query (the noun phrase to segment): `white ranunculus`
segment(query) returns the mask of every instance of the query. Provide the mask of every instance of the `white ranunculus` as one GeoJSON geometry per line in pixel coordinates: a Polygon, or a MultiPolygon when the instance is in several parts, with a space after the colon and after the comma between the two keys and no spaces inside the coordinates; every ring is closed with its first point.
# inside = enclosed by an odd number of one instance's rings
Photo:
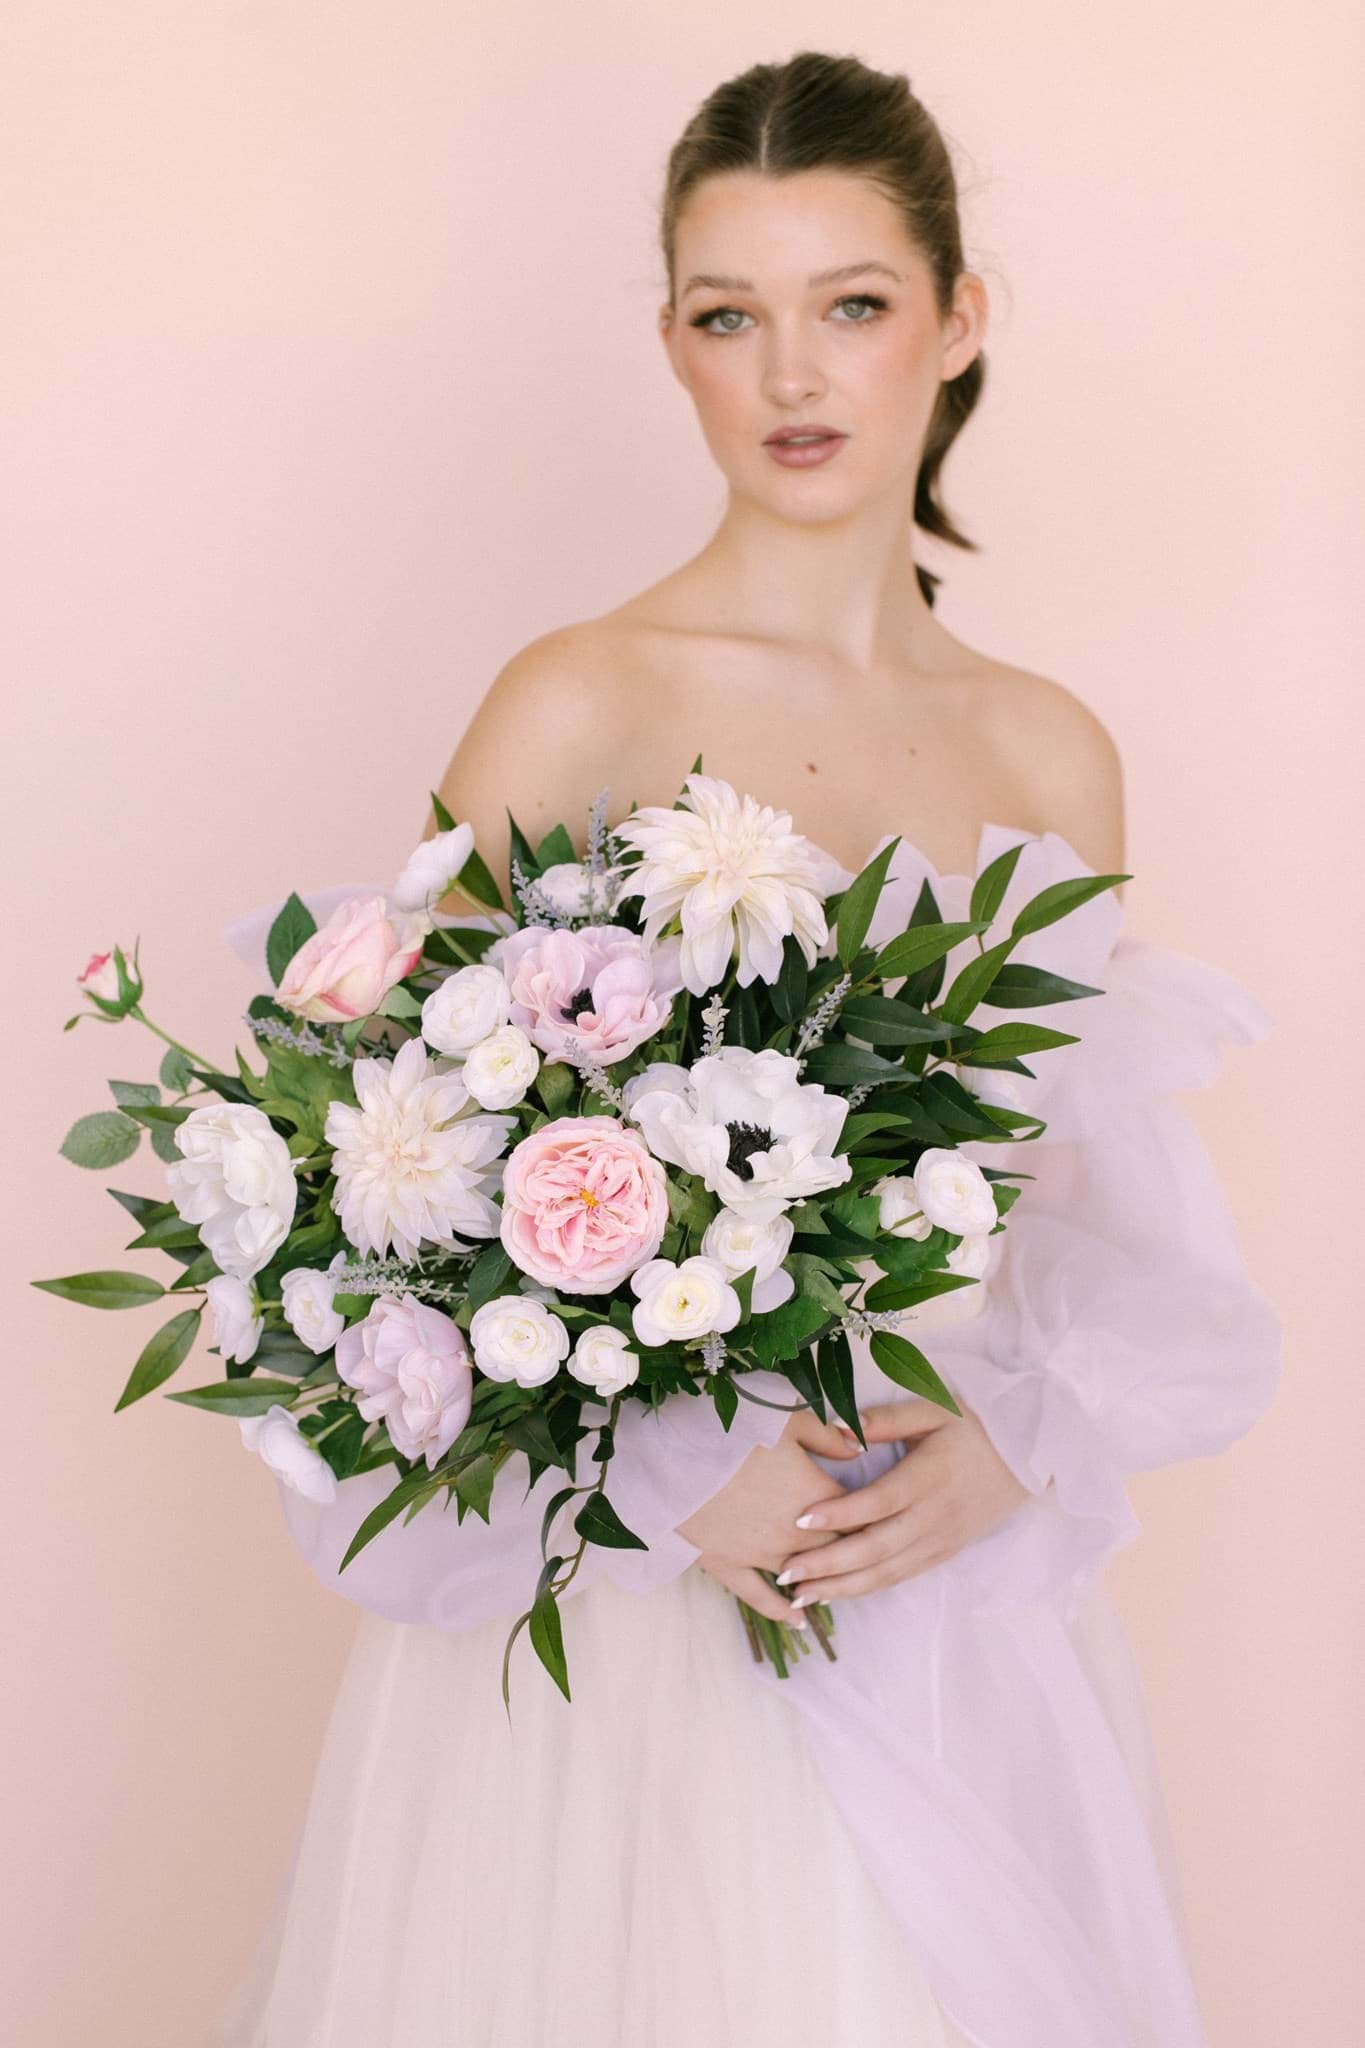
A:
{"type": "Polygon", "coordinates": [[[531,1388],[553,1379],[568,1354],[571,1342],[567,1326],[540,1300],[521,1293],[497,1297],[483,1304],[473,1315],[469,1331],[477,1367],[490,1378],[531,1388]]]}
{"type": "Polygon", "coordinates": [[[508,1109],[521,1102],[538,1073],[540,1058],[528,1035],[516,1025],[506,1023],[471,1048],[460,1071],[471,1096],[484,1108],[490,1110],[508,1109]]]}
{"type": "Polygon", "coordinates": [[[613,1396],[638,1379],[640,1362],[625,1333],[609,1325],[601,1324],[588,1327],[580,1333],[568,1362],[569,1373],[605,1398],[613,1396]]]}
{"type": "Polygon", "coordinates": [[[691,1095],[688,1069],[673,1062],[652,1062],[640,1072],[632,1076],[625,1082],[622,1092],[626,1115],[633,1115],[634,1105],[642,1094],[657,1090],[672,1092],[684,1097],[691,1095]]]}
{"type": "Polygon", "coordinates": [[[205,1293],[212,1316],[215,1341],[222,1357],[235,1363],[245,1363],[255,1354],[264,1326],[254,1288],[235,1276],[221,1274],[206,1280],[205,1293]]]}
{"type": "Polygon", "coordinates": [[[985,1104],[1019,1112],[1025,1109],[1024,1096],[1017,1079],[1008,1072],[974,1068],[955,1063],[954,1072],[961,1085],[985,1104]]]}
{"type": "Polygon", "coordinates": [[[922,1240],[928,1237],[933,1226],[922,1210],[919,1194],[914,1179],[907,1176],[888,1176],[875,1183],[870,1191],[879,1199],[879,1227],[887,1233],[905,1239],[922,1240]]]}
{"type": "Polygon", "coordinates": [[[847,1100],[815,1084],[802,1084],[797,1059],[770,1049],[757,1052],[736,1046],[723,1046],[717,1053],[700,1058],[686,1071],[686,1084],[641,1089],[628,1109],[655,1157],[695,1173],[723,1203],[756,1221],[771,1220],[793,1203],[848,1181],[852,1169],[848,1157],[834,1154],[847,1112],[847,1100]]]}
{"type": "Polygon", "coordinates": [[[697,995],[721,983],[738,942],[738,983],[775,982],[781,969],[784,937],[794,935],[809,966],[828,937],[822,899],[853,880],[837,861],[792,829],[791,815],[762,805],[721,780],[695,773],[686,776],[684,794],[676,807],[646,806],[633,812],[616,830],[618,841],[642,854],[621,892],[621,899],[641,897],[646,941],[652,943],[676,918],[682,931],[681,972],[685,986],[697,995]]]}
{"type": "Polygon", "coordinates": [[[708,1256],[696,1255],[678,1263],[663,1258],[650,1261],[630,1275],[630,1286],[639,1298],[632,1312],[632,1324],[639,1342],[649,1347],[730,1331],[740,1320],[741,1304],[720,1263],[708,1256]]]}
{"type": "Polygon", "coordinates": [[[768,1313],[790,1298],[795,1291],[795,1281],[782,1265],[794,1237],[794,1224],[787,1214],[765,1221],[757,1221],[734,1210],[723,1207],[707,1228],[701,1241],[702,1254],[715,1260],[732,1282],[749,1269],[755,1273],[750,1306],[755,1313],[768,1313]]]}
{"type": "Polygon", "coordinates": [[[978,1165],[958,1150],[931,1147],[922,1154],[914,1169],[914,1181],[920,1204],[930,1223],[958,1235],[989,1233],[996,1225],[998,1214],[991,1186],[978,1165]]]}
{"type": "Polygon", "coordinates": [[[299,1267],[288,1270],[282,1277],[281,1288],[284,1317],[296,1336],[318,1356],[334,1347],[346,1326],[346,1319],[333,1306],[337,1285],[336,1275],[349,1260],[350,1252],[344,1247],[334,1257],[325,1272],[313,1267],[299,1267]]]}
{"type": "Polygon", "coordinates": [[[391,892],[392,899],[399,908],[410,912],[429,911],[450,888],[467,862],[474,846],[474,833],[471,824],[461,823],[422,842],[411,854],[391,892]]]}
{"type": "Polygon", "coordinates": [[[543,900],[556,915],[587,920],[599,918],[609,912],[613,905],[616,886],[623,872],[620,868],[603,868],[594,875],[587,863],[565,862],[544,869],[538,879],[540,893],[543,900]]]}
{"type": "Polygon", "coordinates": [[[991,1256],[991,1239],[988,1233],[965,1234],[949,1252],[944,1262],[945,1271],[974,1279],[984,1278],[991,1256]]]}
{"type": "Polygon", "coordinates": [[[180,1218],[197,1226],[202,1240],[222,1272],[246,1281],[260,1271],[287,1237],[296,1209],[297,1185],[288,1146],[259,1107],[229,1102],[194,1109],[174,1130],[174,1142],[183,1159],[168,1166],[165,1180],[180,1218]]]}
{"type": "Polygon", "coordinates": [[[448,1055],[462,1055],[509,1020],[511,999],[507,982],[499,969],[485,962],[460,968],[449,975],[424,1001],[421,1014],[422,1036],[436,1052],[448,1055]]]}
{"type": "Polygon", "coordinates": [[[262,1415],[243,1420],[238,1424],[244,1445],[258,1454],[277,1477],[306,1499],[320,1505],[327,1505],[335,1499],[337,1487],[335,1476],[323,1457],[301,1433],[297,1420],[287,1408],[275,1403],[262,1415]]]}

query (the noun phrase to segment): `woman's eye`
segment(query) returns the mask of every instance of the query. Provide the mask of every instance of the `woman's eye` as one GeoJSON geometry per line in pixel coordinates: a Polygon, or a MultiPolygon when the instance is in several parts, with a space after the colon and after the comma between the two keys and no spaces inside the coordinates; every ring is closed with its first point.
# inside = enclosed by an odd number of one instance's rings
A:
{"type": "MultiPolygon", "coordinates": [[[[707,310],[693,319],[690,324],[704,331],[717,334],[735,334],[744,330],[738,325],[728,323],[742,321],[750,317],[740,309],[723,306],[707,310]]],[[[888,302],[878,294],[847,295],[836,302],[836,308],[852,307],[861,309],[855,317],[842,320],[838,324],[869,325],[888,307],[888,302]]]]}

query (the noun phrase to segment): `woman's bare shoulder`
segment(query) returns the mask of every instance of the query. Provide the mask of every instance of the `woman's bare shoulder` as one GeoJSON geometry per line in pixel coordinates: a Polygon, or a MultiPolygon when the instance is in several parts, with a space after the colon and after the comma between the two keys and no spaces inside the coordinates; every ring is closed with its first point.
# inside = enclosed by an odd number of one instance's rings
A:
{"type": "Polygon", "coordinates": [[[980,706],[983,726],[1032,815],[1020,821],[1062,834],[1098,872],[1117,872],[1123,868],[1125,832],[1122,769],[1118,748],[1105,723],[1081,697],[1049,676],[993,661],[984,667],[980,706]]]}

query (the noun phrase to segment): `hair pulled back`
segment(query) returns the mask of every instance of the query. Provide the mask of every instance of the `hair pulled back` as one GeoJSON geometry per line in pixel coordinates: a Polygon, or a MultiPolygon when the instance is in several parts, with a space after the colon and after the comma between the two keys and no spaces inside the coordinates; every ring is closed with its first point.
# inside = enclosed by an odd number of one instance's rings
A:
{"type": "MultiPolygon", "coordinates": [[[[660,235],[671,303],[674,294],[677,223],[688,196],[709,176],[746,169],[777,177],[815,169],[839,168],[866,177],[897,207],[910,237],[927,260],[941,317],[951,311],[954,283],[965,267],[954,170],[941,132],[902,74],[881,73],[854,56],[801,50],[782,63],[757,64],[720,85],[701,103],[670,152],[660,208],[660,235]]],[[[919,528],[950,544],[974,551],[979,547],[959,529],[937,494],[945,456],[980,399],[987,370],[981,351],[955,378],[941,383],[927,433],[915,485],[914,518],[919,528]]],[[[916,563],[916,580],[931,607],[940,578],[916,563]]]]}

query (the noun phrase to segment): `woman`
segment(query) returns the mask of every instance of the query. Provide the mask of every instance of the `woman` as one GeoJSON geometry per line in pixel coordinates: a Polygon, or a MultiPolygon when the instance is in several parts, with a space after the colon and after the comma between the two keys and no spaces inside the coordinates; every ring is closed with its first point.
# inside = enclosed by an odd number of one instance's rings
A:
{"type": "MultiPolygon", "coordinates": [[[[1245,1276],[1210,1166],[1168,1091],[1211,1077],[1220,1039],[1250,1040],[1264,1027],[1257,1007],[1216,972],[1122,937],[1118,903],[1102,895],[1020,956],[1108,992],[1088,1005],[1080,1045],[1022,1089],[1048,1120],[994,1274],[921,1313],[962,1415],[893,1393],[865,1351],[857,1363],[870,1450],[814,1419],[744,1402],[728,1436],[702,1401],[622,1420],[611,1491],[648,1553],[590,1549],[563,1612],[573,1706],[526,1659],[514,1669],[510,1727],[498,1687],[505,1636],[535,1577],[545,1487],[502,1474],[489,1525],[431,1512],[389,1527],[339,1578],[334,1565],[387,1475],[351,1479],[326,1509],[285,1495],[289,1527],[321,1578],[367,1609],[332,1720],[305,1829],[254,1971],[217,2039],[257,2047],[730,2048],[795,2040],[892,2048],[1199,2048],[1204,2042],[1138,1685],[1099,1570],[1136,1528],[1122,1482],[1132,1470],[1218,1449],[1250,1425],[1276,1385],[1278,1328],[1245,1276]],[[839,1659],[805,1658],[787,1681],[751,1661],[729,1592],[789,1620],[812,1598],[834,1605],[839,1659]],[[758,1570],[781,1571],[791,1607],[758,1570]]],[[[873,939],[899,929],[926,878],[948,917],[964,915],[971,874],[1008,844],[1026,842],[1006,909],[1061,876],[1122,869],[1121,777],[1110,737],[1066,689],[968,649],[934,615],[935,578],[913,562],[913,527],[968,547],[935,495],[943,458],[982,390],[986,293],[963,262],[952,170],[938,130],[905,83],[847,58],[805,53],[748,71],[711,94],[671,153],[661,222],[668,286],[660,339],[730,489],[725,517],[698,556],[614,611],[536,639],[496,679],[445,775],[441,797],[505,872],[508,806],[528,829],[581,815],[604,784],[616,801],[670,803],[699,748],[707,771],[780,806],[851,871],[900,833],[873,939]]],[[[260,940],[260,916],[235,931],[243,951],[260,940]]]]}

